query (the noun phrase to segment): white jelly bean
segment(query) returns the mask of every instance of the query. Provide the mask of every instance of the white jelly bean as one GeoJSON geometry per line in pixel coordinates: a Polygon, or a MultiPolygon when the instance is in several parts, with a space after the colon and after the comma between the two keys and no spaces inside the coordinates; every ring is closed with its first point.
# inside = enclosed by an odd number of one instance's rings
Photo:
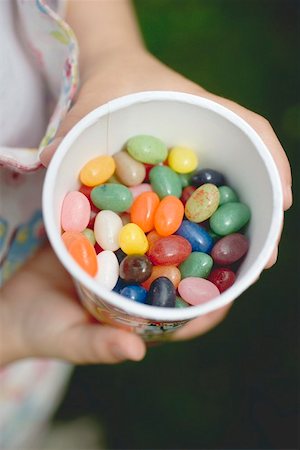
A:
{"type": "Polygon", "coordinates": [[[95,279],[97,282],[109,290],[112,290],[115,286],[118,280],[119,274],[119,265],[118,260],[114,252],[109,250],[104,250],[97,255],[98,266],[98,270],[95,279]]]}
{"type": "Polygon", "coordinates": [[[88,224],[90,219],[91,207],[89,201],[85,195],[78,191],[73,191],[68,193],[65,197],[63,201],[61,213],[61,225],[64,231],[71,231],[82,232],[86,228],[88,224]]]}
{"type": "Polygon", "coordinates": [[[119,238],[118,240],[119,233],[123,226],[122,221],[118,214],[112,211],[108,210],[102,210],[97,214],[94,225],[94,232],[97,243],[105,250],[109,250],[114,251],[118,250],[119,246],[119,238]]]}

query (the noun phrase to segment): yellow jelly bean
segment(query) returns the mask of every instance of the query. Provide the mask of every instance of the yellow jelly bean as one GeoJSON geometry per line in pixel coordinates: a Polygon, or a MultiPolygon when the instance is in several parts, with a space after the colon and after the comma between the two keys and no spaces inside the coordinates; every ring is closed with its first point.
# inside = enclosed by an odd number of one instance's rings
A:
{"type": "Polygon", "coordinates": [[[183,174],[191,172],[197,168],[198,164],[198,158],[196,153],[192,150],[188,148],[177,146],[179,147],[174,147],[170,150],[168,158],[168,164],[171,169],[178,173],[182,173],[183,174]]]}
{"type": "Polygon", "coordinates": [[[95,186],[106,182],[113,174],[115,170],[115,162],[112,157],[107,155],[103,155],[95,158],[87,162],[80,172],[80,179],[81,183],[87,186],[95,186]]]}
{"type": "Polygon", "coordinates": [[[121,230],[119,236],[119,242],[120,246],[124,253],[128,255],[139,254],[144,255],[147,251],[149,246],[147,238],[145,234],[141,228],[137,225],[133,223],[127,223],[121,230]]]}

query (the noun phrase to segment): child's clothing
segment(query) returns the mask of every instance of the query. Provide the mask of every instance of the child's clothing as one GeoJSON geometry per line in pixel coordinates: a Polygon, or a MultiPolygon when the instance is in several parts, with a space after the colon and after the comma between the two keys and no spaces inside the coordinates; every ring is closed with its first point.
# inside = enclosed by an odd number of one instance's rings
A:
{"type": "MultiPolygon", "coordinates": [[[[0,0],[0,175],[1,197],[0,222],[0,281],[5,282],[45,239],[41,211],[41,195],[44,171],[39,161],[39,153],[53,138],[72,101],[78,85],[78,53],[77,42],[71,29],[61,18],[64,2],[57,0],[0,0]]],[[[6,449],[17,448],[33,448],[34,434],[39,431],[57,404],[70,372],[71,366],[63,362],[51,360],[23,360],[0,369],[0,398],[2,406],[0,418],[0,448],[6,449]]]]}

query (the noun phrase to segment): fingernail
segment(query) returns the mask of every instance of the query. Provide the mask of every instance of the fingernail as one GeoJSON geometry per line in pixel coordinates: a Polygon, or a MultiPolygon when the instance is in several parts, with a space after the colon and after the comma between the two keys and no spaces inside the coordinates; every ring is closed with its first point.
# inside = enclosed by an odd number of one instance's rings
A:
{"type": "Polygon", "coordinates": [[[55,138],[51,143],[44,148],[40,154],[40,160],[42,164],[47,168],[58,146],[62,140],[62,138],[55,138]]]}

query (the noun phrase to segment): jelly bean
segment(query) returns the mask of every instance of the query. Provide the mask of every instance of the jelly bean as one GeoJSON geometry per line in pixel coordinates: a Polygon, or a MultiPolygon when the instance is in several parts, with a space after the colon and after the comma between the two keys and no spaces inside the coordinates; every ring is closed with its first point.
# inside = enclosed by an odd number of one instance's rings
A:
{"type": "Polygon", "coordinates": [[[88,228],[86,228],[86,229],[82,231],[82,234],[90,241],[93,246],[95,245],[96,241],[95,237],[94,232],[92,229],[88,228]]]}
{"type": "Polygon", "coordinates": [[[94,227],[95,220],[97,215],[100,210],[99,209],[95,207],[96,208],[92,208],[91,210],[89,222],[87,226],[87,228],[93,229],[94,227]]]}
{"type": "Polygon", "coordinates": [[[220,236],[224,236],[235,232],[240,230],[243,226],[247,224],[250,218],[250,210],[248,206],[243,203],[237,202],[229,202],[231,203],[226,203],[219,207],[215,213],[211,216],[210,221],[210,226],[213,231],[220,236]]]}
{"type": "Polygon", "coordinates": [[[247,238],[243,235],[239,233],[234,233],[224,237],[217,242],[214,246],[211,252],[211,255],[215,263],[219,265],[230,265],[241,259],[247,252],[249,247],[249,243],[247,238]]]}
{"type": "Polygon", "coordinates": [[[93,188],[94,187],[90,186],[81,185],[79,189],[79,192],[83,193],[86,196],[90,203],[91,209],[93,211],[99,212],[99,208],[96,207],[93,203],[90,197],[91,197],[91,192],[93,188]]]}
{"type": "Polygon", "coordinates": [[[98,270],[95,279],[97,282],[109,290],[113,289],[117,283],[119,275],[119,264],[116,255],[111,250],[105,250],[97,255],[98,265],[98,270]]]}
{"type": "Polygon", "coordinates": [[[211,217],[213,213],[217,210],[219,203],[219,191],[217,187],[212,184],[208,183],[201,186],[195,190],[187,201],[185,207],[185,214],[188,219],[193,222],[197,223],[202,222],[211,217]]]}
{"type": "Polygon", "coordinates": [[[96,242],[94,246],[94,248],[96,252],[97,255],[104,250],[103,249],[97,242],[96,242]]]}
{"type": "Polygon", "coordinates": [[[144,192],[138,196],[134,201],[132,205],[130,210],[131,222],[132,222],[140,226],[141,229],[145,232],[151,231],[154,227],[154,217],[160,201],[158,195],[154,192],[144,192]]]}
{"type": "Polygon", "coordinates": [[[144,163],[151,164],[157,164],[164,161],[167,157],[168,151],[166,145],[161,140],[156,137],[151,136],[147,135],[138,135],[129,139],[127,143],[127,150],[130,155],[136,160],[144,163]]]}
{"type": "Polygon", "coordinates": [[[189,304],[180,297],[178,296],[176,296],[175,307],[176,308],[184,308],[190,306],[189,304]]]}
{"type": "Polygon", "coordinates": [[[201,226],[195,223],[191,222],[187,220],[183,220],[181,225],[177,231],[176,230],[176,235],[182,236],[189,241],[192,247],[192,251],[208,253],[210,252],[213,246],[214,242],[212,238],[206,230],[201,226]]]}
{"type": "Polygon", "coordinates": [[[221,293],[223,292],[233,285],[235,281],[236,277],[234,272],[228,268],[217,268],[213,269],[208,278],[208,280],[215,284],[221,293]]]}
{"type": "Polygon", "coordinates": [[[179,268],[181,275],[182,279],[189,277],[196,277],[207,278],[211,270],[213,265],[213,261],[212,257],[205,253],[201,252],[192,252],[186,260],[180,264],[179,268]]]}
{"type": "Polygon", "coordinates": [[[78,232],[73,232],[67,231],[62,234],[62,238],[66,247],[68,251],[74,259],[80,266],[87,273],[92,276],[96,275],[98,267],[97,258],[95,250],[93,246],[85,236],[78,232]]]}
{"type": "Polygon", "coordinates": [[[122,183],[115,173],[106,181],[106,183],[113,184],[122,184],[122,183]]]}
{"type": "Polygon", "coordinates": [[[114,251],[119,248],[119,234],[123,226],[122,220],[117,214],[112,211],[108,210],[103,210],[98,213],[95,221],[94,228],[94,232],[97,243],[105,250],[109,250],[114,251]]]}
{"type": "Polygon", "coordinates": [[[119,277],[117,282],[114,288],[113,289],[114,292],[120,293],[123,288],[127,286],[126,282],[119,277]]]}
{"type": "Polygon", "coordinates": [[[96,187],[92,190],[91,195],[92,202],[100,209],[109,210],[116,212],[123,212],[127,210],[131,205],[133,201],[133,197],[131,192],[126,186],[119,184],[115,184],[105,184],[96,187]]]}
{"type": "Polygon", "coordinates": [[[130,187],[129,190],[131,191],[134,200],[141,194],[145,192],[152,192],[152,186],[148,183],[143,183],[136,186],[130,187]]]}
{"type": "Polygon", "coordinates": [[[178,229],[181,224],[183,218],[184,212],[184,207],[181,201],[177,197],[169,195],[163,198],[163,199],[158,206],[155,212],[154,219],[154,226],[157,232],[162,236],[168,236],[174,233],[178,229]]]}
{"type": "Polygon", "coordinates": [[[129,223],[123,227],[119,234],[119,243],[121,248],[125,253],[129,255],[136,254],[140,254],[142,255],[147,252],[149,246],[148,241],[145,234],[141,228],[137,225],[133,223],[129,223]]]}
{"type": "Polygon", "coordinates": [[[141,184],[145,178],[146,172],[144,165],[134,159],[125,151],[122,151],[117,153],[113,156],[116,166],[115,174],[121,182],[127,186],[135,186],[141,184]]]}
{"type": "Polygon", "coordinates": [[[131,285],[124,287],[120,292],[120,294],[134,301],[141,303],[146,303],[147,299],[147,291],[143,287],[135,285],[131,285]]]}
{"type": "Polygon", "coordinates": [[[116,251],[115,252],[115,253],[117,257],[119,264],[120,264],[123,259],[127,256],[126,253],[123,252],[121,248],[120,248],[116,251]]]}
{"type": "Polygon", "coordinates": [[[202,185],[203,184],[209,183],[213,184],[217,186],[220,186],[225,184],[225,179],[223,175],[219,172],[215,170],[207,168],[208,169],[202,169],[198,170],[192,175],[191,180],[191,184],[198,187],[202,185]]]}
{"type": "Polygon", "coordinates": [[[123,226],[131,222],[130,215],[128,212],[122,212],[124,213],[120,213],[119,216],[121,218],[123,226]]]}
{"type": "Polygon", "coordinates": [[[237,202],[239,201],[238,197],[236,193],[231,187],[227,186],[223,185],[225,186],[221,186],[217,189],[219,189],[220,198],[219,205],[222,205],[229,202],[237,202]]]}
{"type": "Polygon", "coordinates": [[[215,298],[220,295],[218,288],[211,282],[206,279],[202,278],[194,277],[189,277],[184,279],[180,282],[178,287],[178,291],[180,295],[185,301],[194,306],[204,303],[215,298]]]}
{"type": "Polygon", "coordinates": [[[120,277],[128,283],[140,283],[146,280],[150,277],[152,270],[152,264],[146,255],[128,255],[121,261],[120,266],[120,277]]]}
{"type": "Polygon", "coordinates": [[[63,201],[61,212],[61,225],[64,231],[76,231],[80,232],[84,230],[87,226],[89,222],[91,210],[90,204],[86,196],[80,192],[76,191],[68,192],[63,201]]]}
{"type": "Polygon", "coordinates": [[[179,270],[175,265],[173,266],[165,265],[167,266],[153,266],[151,276],[142,283],[142,286],[147,290],[149,290],[150,286],[154,280],[160,277],[165,277],[169,279],[173,284],[176,289],[181,279],[181,275],[179,270]]]}
{"type": "Polygon", "coordinates": [[[153,230],[147,234],[147,238],[149,246],[149,250],[154,243],[160,239],[161,239],[161,236],[155,231],[157,230],[153,230]]]}
{"type": "Polygon", "coordinates": [[[164,277],[160,277],[153,281],[148,292],[147,303],[153,306],[164,307],[174,307],[176,299],[176,291],[174,286],[172,282],[168,278],[164,277]]]}
{"type": "Polygon", "coordinates": [[[188,257],[192,250],[191,245],[188,240],[180,236],[173,235],[166,237],[164,237],[152,244],[148,252],[148,256],[151,262],[155,265],[177,265],[184,261],[188,257]]]}
{"type": "Polygon", "coordinates": [[[180,198],[182,192],[182,188],[180,179],[177,173],[168,167],[164,166],[155,166],[151,170],[149,175],[151,184],[153,189],[158,195],[161,199],[168,195],[172,195],[176,197],[180,198]]]}
{"type": "Polygon", "coordinates": [[[149,181],[149,174],[151,170],[154,166],[153,164],[148,164],[144,163],[144,166],[146,171],[145,178],[144,182],[148,183],[149,181]]]}
{"type": "Polygon", "coordinates": [[[184,206],[188,200],[193,193],[196,189],[196,187],[192,186],[186,186],[182,191],[182,195],[181,195],[180,199],[182,202],[184,206]]]}
{"type": "Polygon", "coordinates": [[[111,156],[107,155],[103,155],[95,158],[87,162],[81,170],[79,175],[81,183],[87,186],[95,186],[106,182],[113,174],[115,170],[115,164],[114,160],[111,156]]]}
{"type": "Polygon", "coordinates": [[[170,150],[168,158],[168,163],[170,168],[171,168],[176,172],[184,174],[189,173],[195,170],[198,164],[198,158],[196,153],[192,149],[178,146],[179,147],[174,147],[170,150]]]}

